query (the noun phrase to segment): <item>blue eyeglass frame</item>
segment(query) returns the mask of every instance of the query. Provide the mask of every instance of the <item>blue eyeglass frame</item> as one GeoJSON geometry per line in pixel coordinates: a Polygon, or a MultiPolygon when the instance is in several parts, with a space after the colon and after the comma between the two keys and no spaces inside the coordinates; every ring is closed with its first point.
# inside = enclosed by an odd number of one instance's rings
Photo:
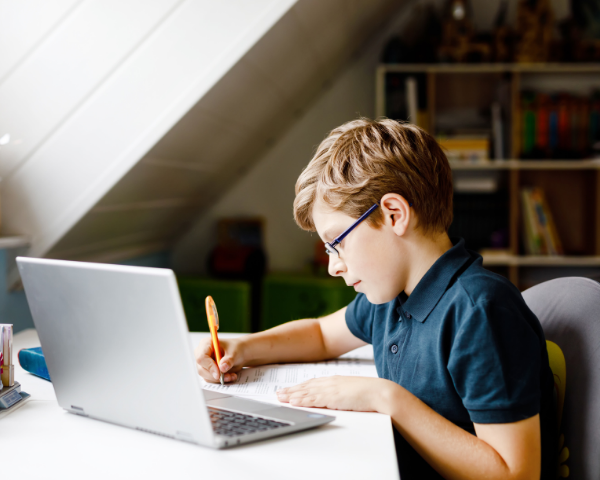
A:
{"type": "MultiPolygon", "coordinates": [[[[371,207],[358,219],[347,229],[330,243],[328,242],[325,243],[325,250],[328,255],[333,255],[339,258],[339,252],[335,247],[341,243],[346,236],[364,220],[374,211],[380,206],[379,201],[371,207]]],[[[410,202],[409,205],[411,207],[414,205],[410,202]]]]}

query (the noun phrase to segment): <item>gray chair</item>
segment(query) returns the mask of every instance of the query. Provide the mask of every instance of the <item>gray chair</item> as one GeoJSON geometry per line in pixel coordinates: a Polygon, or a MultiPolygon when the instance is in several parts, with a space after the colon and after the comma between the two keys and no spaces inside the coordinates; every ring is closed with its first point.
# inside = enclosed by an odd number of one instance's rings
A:
{"type": "Polygon", "coordinates": [[[564,352],[566,367],[566,386],[564,407],[560,432],[564,435],[565,445],[569,451],[569,457],[565,462],[570,471],[569,479],[586,480],[596,480],[600,478],[600,284],[590,279],[577,277],[567,277],[544,282],[523,292],[523,296],[528,306],[537,316],[542,326],[547,339],[557,344],[564,352]]]}

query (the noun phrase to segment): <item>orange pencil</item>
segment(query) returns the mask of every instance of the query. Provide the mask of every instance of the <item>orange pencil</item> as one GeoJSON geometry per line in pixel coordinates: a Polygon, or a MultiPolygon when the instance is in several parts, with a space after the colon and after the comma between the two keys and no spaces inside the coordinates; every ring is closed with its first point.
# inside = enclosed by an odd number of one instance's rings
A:
{"type": "MultiPolygon", "coordinates": [[[[220,346],[217,334],[219,327],[219,319],[215,303],[211,296],[206,296],[205,304],[208,322],[212,340],[212,343],[215,354],[216,361],[218,366],[220,366],[221,359],[220,346]]],[[[220,381],[221,385],[224,385],[224,374],[220,371],[220,381]]]]}

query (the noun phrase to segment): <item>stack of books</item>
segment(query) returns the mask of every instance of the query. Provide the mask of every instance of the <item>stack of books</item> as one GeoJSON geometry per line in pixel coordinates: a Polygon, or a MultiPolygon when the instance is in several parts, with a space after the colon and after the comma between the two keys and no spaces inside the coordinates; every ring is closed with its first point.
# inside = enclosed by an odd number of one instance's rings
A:
{"type": "Polygon", "coordinates": [[[524,221],[524,243],[526,252],[531,255],[562,255],[564,253],[560,239],[543,191],[541,188],[524,188],[521,190],[523,221],[524,221]]]}
{"type": "Polygon", "coordinates": [[[476,163],[489,161],[490,143],[489,136],[483,135],[454,135],[450,136],[438,136],[436,139],[444,151],[449,161],[460,162],[467,162],[476,163]]]}
{"type": "Polygon", "coordinates": [[[26,393],[21,391],[20,383],[15,381],[14,374],[14,368],[12,351],[13,349],[13,325],[9,324],[0,324],[0,376],[1,380],[0,385],[0,417],[18,407],[22,405],[30,396],[26,393]]]}

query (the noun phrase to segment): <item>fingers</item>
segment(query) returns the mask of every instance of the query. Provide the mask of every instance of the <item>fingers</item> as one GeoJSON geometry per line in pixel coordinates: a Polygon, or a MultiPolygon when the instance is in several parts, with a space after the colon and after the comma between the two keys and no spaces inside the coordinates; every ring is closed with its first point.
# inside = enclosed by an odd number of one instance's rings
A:
{"type": "Polygon", "coordinates": [[[228,348],[226,352],[224,352],[223,356],[219,365],[220,371],[224,373],[229,372],[238,372],[243,367],[240,363],[237,358],[238,356],[236,348],[232,344],[231,348],[228,348]]]}
{"type": "Polygon", "coordinates": [[[318,387],[321,379],[313,379],[298,385],[281,389],[276,392],[279,401],[297,406],[318,406],[318,393],[323,389],[318,387]]]}
{"type": "MultiPolygon", "coordinates": [[[[227,383],[236,381],[238,377],[237,373],[243,366],[236,366],[234,362],[234,355],[230,354],[223,357],[218,366],[214,358],[214,351],[211,339],[207,338],[201,341],[195,350],[195,352],[198,374],[206,381],[212,383],[219,383],[221,371],[224,373],[224,381],[227,383]]],[[[221,342],[222,355],[228,347],[227,342],[221,342]]]]}

